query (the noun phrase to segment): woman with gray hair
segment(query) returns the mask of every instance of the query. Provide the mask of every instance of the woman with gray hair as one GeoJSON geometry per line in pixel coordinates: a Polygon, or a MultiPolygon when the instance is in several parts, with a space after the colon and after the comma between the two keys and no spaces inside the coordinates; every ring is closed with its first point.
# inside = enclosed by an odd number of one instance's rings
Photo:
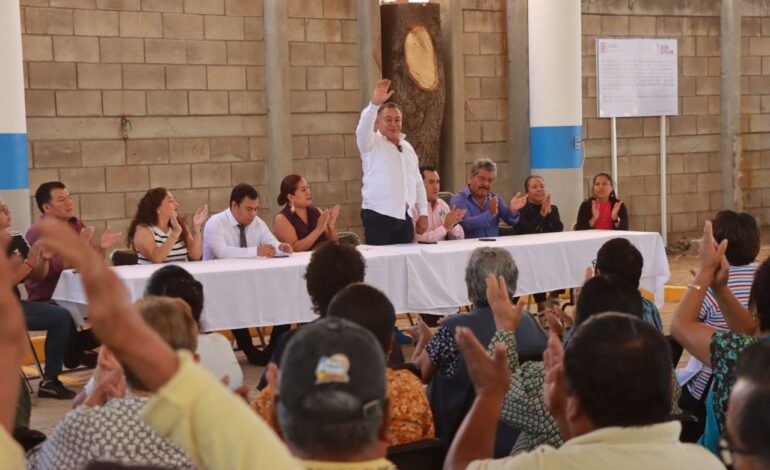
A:
{"type": "MultiPolygon", "coordinates": [[[[428,394],[435,420],[437,437],[447,442],[451,441],[469,408],[474,396],[473,388],[464,362],[455,339],[455,329],[459,326],[468,327],[482,344],[488,344],[495,332],[495,321],[486,295],[486,279],[489,274],[503,277],[509,292],[515,293],[519,272],[511,254],[502,248],[483,247],[474,250],[467,265],[465,278],[469,296],[474,308],[470,313],[449,316],[434,334],[421,322],[420,335],[413,359],[421,370],[423,382],[429,384],[428,394]]],[[[523,313],[516,331],[517,351],[519,355],[530,356],[542,354],[546,346],[547,337],[528,313],[523,313]]],[[[507,455],[515,439],[515,430],[503,424],[499,426],[497,434],[501,452],[507,455]]]]}

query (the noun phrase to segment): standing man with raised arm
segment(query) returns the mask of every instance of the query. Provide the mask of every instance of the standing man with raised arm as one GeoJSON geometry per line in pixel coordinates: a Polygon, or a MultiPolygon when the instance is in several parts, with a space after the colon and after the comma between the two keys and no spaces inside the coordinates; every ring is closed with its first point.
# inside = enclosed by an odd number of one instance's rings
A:
{"type": "Polygon", "coordinates": [[[401,131],[403,119],[401,109],[396,103],[386,102],[395,91],[389,90],[391,81],[384,79],[377,82],[372,95],[371,102],[362,112],[356,131],[356,138],[362,161],[363,171],[362,206],[361,215],[366,243],[372,245],[386,245],[413,242],[414,234],[421,234],[426,231],[428,223],[428,208],[425,190],[419,168],[418,158],[414,149],[406,140],[401,131]],[[409,212],[409,207],[416,207],[419,217],[414,227],[409,212]]]}

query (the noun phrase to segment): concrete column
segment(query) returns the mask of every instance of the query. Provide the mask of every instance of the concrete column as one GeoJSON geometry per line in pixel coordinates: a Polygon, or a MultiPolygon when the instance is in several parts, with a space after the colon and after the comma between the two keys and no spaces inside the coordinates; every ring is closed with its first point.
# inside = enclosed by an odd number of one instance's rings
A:
{"type": "Polygon", "coordinates": [[[287,26],[288,22],[287,1],[264,1],[264,32],[266,63],[266,87],[268,111],[267,120],[267,184],[268,194],[262,196],[261,207],[269,207],[271,214],[278,212],[280,208],[275,199],[280,191],[280,183],[283,177],[292,173],[292,162],[293,158],[291,138],[291,127],[289,77],[289,52],[287,26]]]}
{"type": "Polygon", "coordinates": [[[381,30],[379,2],[370,0],[358,0],[357,5],[359,61],[360,105],[362,110],[369,102],[376,82],[382,78],[382,63],[381,30]]]}
{"type": "Polygon", "coordinates": [[[741,0],[721,0],[720,35],[721,76],[720,97],[720,116],[721,136],[720,147],[722,178],[722,209],[741,210],[743,205],[741,190],[738,183],[741,153],[740,118],[741,106],[741,0]]]}
{"type": "Polygon", "coordinates": [[[3,110],[0,114],[0,196],[9,207],[13,215],[12,221],[14,230],[26,231],[30,224],[30,210],[25,99],[19,1],[2,1],[0,5],[0,44],[4,45],[0,49],[0,101],[3,105],[3,110]]]}
{"type": "Polygon", "coordinates": [[[513,195],[517,192],[530,172],[530,145],[529,68],[528,33],[528,0],[508,0],[506,5],[507,17],[508,84],[508,133],[509,153],[508,158],[511,175],[511,181],[514,186],[512,190],[513,195]]]}
{"type": "Polygon", "coordinates": [[[442,181],[442,191],[457,192],[463,188],[467,182],[467,177],[465,167],[465,111],[464,107],[465,95],[463,47],[463,16],[461,0],[440,0],[441,12],[441,55],[444,65],[446,95],[444,121],[441,139],[442,152],[439,158],[439,170],[442,181]]]}
{"type": "Polygon", "coordinates": [[[583,197],[582,95],[581,40],[581,0],[530,0],[528,4],[528,22],[531,165],[533,172],[544,177],[547,189],[553,196],[552,202],[559,207],[562,221],[568,229],[576,219],[578,206],[583,197]]]}

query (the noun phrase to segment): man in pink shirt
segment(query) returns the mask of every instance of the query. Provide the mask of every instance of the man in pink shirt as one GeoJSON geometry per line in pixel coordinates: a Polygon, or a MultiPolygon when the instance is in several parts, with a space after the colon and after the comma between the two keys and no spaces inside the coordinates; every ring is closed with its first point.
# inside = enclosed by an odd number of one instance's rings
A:
{"type": "MultiPolygon", "coordinates": [[[[435,242],[446,239],[464,239],[464,231],[460,224],[466,212],[461,209],[451,209],[446,202],[438,198],[438,194],[440,190],[440,178],[435,168],[431,166],[421,166],[420,171],[425,187],[428,204],[428,228],[424,233],[415,235],[415,241],[420,242],[435,242]]],[[[413,215],[412,219],[414,224],[418,214],[417,210],[414,206],[411,210],[413,215]]]]}

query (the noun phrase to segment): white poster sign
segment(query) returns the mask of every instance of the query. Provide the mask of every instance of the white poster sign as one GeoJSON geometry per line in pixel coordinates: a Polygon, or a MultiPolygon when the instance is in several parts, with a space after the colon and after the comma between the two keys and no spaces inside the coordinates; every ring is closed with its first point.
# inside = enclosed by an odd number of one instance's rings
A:
{"type": "Polygon", "coordinates": [[[596,39],[597,90],[599,117],[626,117],[678,115],[677,39],[596,39]]]}

